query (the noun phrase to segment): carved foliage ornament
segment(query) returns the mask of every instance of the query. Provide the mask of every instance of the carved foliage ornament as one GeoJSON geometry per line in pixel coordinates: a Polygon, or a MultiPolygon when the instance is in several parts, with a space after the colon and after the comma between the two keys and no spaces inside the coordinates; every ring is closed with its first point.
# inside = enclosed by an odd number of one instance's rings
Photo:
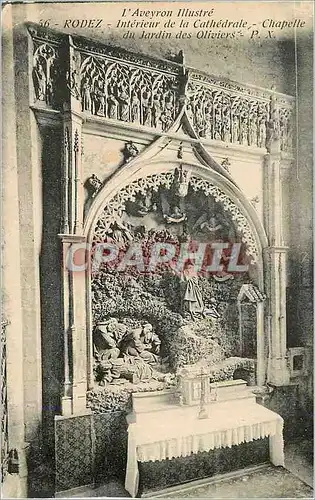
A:
{"type": "MultiPolygon", "coordinates": [[[[174,179],[173,171],[165,173],[155,174],[136,180],[118,192],[105,206],[101,215],[96,224],[94,232],[94,242],[100,242],[105,241],[109,229],[113,222],[120,221],[125,209],[125,205],[127,201],[135,201],[137,193],[145,195],[148,190],[158,191],[159,187],[163,185],[168,189],[172,187],[174,179]]],[[[190,178],[190,185],[194,191],[202,190],[206,196],[212,195],[216,202],[222,203],[223,209],[229,212],[238,229],[242,235],[242,240],[246,246],[246,251],[248,255],[252,257],[253,263],[257,262],[259,253],[257,247],[256,242],[248,222],[237,206],[233,202],[222,190],[208,181],[192,176],[190,178]]]]}

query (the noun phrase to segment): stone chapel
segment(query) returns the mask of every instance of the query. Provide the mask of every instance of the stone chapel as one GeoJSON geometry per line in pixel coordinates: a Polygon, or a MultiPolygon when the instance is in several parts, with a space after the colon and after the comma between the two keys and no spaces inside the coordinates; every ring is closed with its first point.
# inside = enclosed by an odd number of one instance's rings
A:
{"type": "MultiPolygon", "coordinates": [[[[2,478],[4,490],[21,497],[63,495],[80,487],[126,477],[129,412],[145,405],[151,412],[171,394],[182,408],[205,403],[207,389],[213,401],[239,381],[253,391],[258,404],[283,418],[283,440],[312,438],[313,283],[312,268],[312,44],[307,34],[297,38],[248,46],[245,54],[228,44],[196,45],[187,43],[147,42],[139,51],[118,40],[94,37],[85,32],[49,29],[28,20],[13,5],[7,12],[8,26],[3,33],[3,229],[2,406],[2,478]]],[[[149,489],[158,474],[144,457],[139,469],[149,489]]],[[[240,468],[248,465],[243,454],[229,456],[240,468]]],[[[191,465],[193,480],[199,467],[191,465]]],[[[263,447],[254,455],[263,458],[263,447]]],[[[229,472],[220,466],[216,472],[229,472]]]]}

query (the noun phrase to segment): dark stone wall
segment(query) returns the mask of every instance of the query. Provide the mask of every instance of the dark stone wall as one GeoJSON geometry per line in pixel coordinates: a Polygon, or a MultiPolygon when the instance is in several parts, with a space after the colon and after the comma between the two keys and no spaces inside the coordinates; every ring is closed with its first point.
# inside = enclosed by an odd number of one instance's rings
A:
{"type": "Polygon", "coordinates": [[[283,432],[285,442],[297,439],[303,440],[313,438],[313,424],[312,426],[313,415],[312,406],[307,406],[306,404],[302,404],[303,400],[303,386],[293,385],[292,386],[282,387],[277,387],[264,401],[263,405],[269,409],[281,415],[284,420],[284,428],[283,432]]]}
{"type": "Polygon", "coordinates": [[[42,361],[43,399],[43,427],[45,442],[45,449],[48,455],[53,456],[52,451],[54,447],[53,440],[54,416],[60,414],[60,397],[62,390],[63,375],[64,371],[63,338],[61,326],[62,305],[61,286],[61,245],[58,236],[60,229],[61,172],[60,171],[61,139],[59,130],[48,129],[43,131],[42,167],[43,183],[43,210],[42,241],[39,264],[40,268],[41,296],[42,361]]]}
{"type": "Polygon", "coordinates": [[[297,155],[290,177],[290,222],[291,232],[289,270],[290,317],[288,324],[288,342],[289,346],[313,344],[312,328],[313,322],[312,292],[313,284],[313,240],[312,236],[313,220],[313,207],[312,203],[313,183],[313,80],[312,76],[313,60],[312,40],[308,38],[298,40],[297,51],[297,155]]]}
{"type": "Polygon", "coordinates": [[[314,267],[313,256],[313,104],[313,38],[305,36],[298,39],[297,48],[297,154],[296,161],[293,165],[290,177],[290,188],[289,205],[291,237],[289,244],[288,281],[288,314],[287,319],[288,347],[302,346],[309,348],[309,375],[300,381],[298,396],[304,415],[302,426],[312,427],[313,415],[313,327],[314,321],[313,310],[313,271],[314,267]]]}

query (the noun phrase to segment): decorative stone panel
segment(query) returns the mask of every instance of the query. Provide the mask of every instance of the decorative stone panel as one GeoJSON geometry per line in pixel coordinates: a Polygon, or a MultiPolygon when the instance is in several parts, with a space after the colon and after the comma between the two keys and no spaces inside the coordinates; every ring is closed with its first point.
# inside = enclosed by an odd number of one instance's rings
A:
{"type": "Polygon", "coordinates": [[[278,93],[274,89],[266,90],[210,76],[194,69],[186,68],[182,51],[172,61],[168,61],[133,53],[126,50],[90,41],[78,36],[64,35],[32,24],[28,27],[34,43],[33,64],[34,104],[60,109],[63,100],[70,101],[71,96],[80,101],[82,113],[94,115],[111,120],[116,120],[155,129],[165,132],[171,127],[183,106],[186,106],[187,114],[197,134],[201,138],[237,144],[247,147],[270,148],[270,144],[276,140],[281,151],[291,151],[293,146],[293,124],[294,98],[278,93]],[[63,95],[57,95],[57,89],[62,89],[63,95]]]}

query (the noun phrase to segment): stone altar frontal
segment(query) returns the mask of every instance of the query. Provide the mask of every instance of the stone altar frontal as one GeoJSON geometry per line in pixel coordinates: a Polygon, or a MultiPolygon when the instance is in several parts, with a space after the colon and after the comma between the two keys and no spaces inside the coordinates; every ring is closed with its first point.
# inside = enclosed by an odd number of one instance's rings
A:
{"type": "Polygon", "coordinates": [[[206,404],[208,418],[204,419],[198,418],[198,411],[195,406],[182,406],[175,403],[173,390],[162,394],[156,393],[137,395],[133,394],[133,411],[128,418],[129,423],[128,434],[128,454],[125,487],[132,497],[136,497],[138,492],[139,480],[138,462],[157,461],[190,455],[219,448],[230,447],[263,438],[269,437],[270,461],[277,466],[284,466],[283,439],[283,420],[281,416],[257,404],[255,397],[249,389],[245,390],[243,380],[235,381],[232,386],[225,382],[217,384],[218,394],[225,394],[225,399],[206,404]]]}

